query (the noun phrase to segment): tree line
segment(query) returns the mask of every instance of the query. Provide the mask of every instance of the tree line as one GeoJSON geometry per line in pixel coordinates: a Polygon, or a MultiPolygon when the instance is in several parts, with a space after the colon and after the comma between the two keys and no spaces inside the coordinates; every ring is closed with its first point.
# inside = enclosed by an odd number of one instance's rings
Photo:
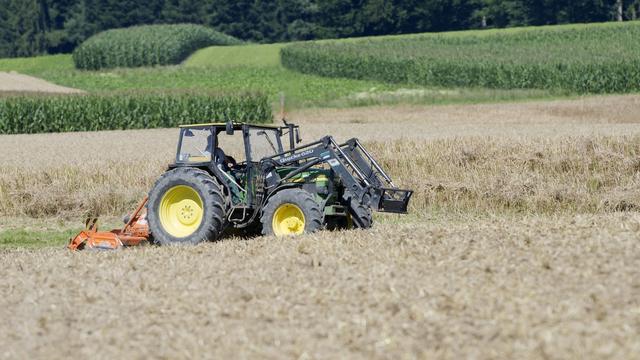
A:
{"type": "Polygon", "coordinates": [[[175,23],[188,23],[203,24],[244,40],[259,42],[271,42],[441,31],[482,28],[571,23],[634,20],[640,16],[640,0],[143,0],[0,0],[0,57],[17,57],[70,52],[86,38],[103,30],[144,24],[175,23]]]}

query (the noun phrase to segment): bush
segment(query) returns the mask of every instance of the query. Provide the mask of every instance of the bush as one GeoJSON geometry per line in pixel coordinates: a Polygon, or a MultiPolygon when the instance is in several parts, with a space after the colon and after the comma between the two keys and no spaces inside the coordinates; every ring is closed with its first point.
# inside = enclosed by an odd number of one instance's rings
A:
{"type": "Polygon", "coordinates": [[[104,95],[26,96],[10,97],[0,99],[0,134],[61,132],[173,127],[183,124],[231,120],[243,122],[263,123],[272,121],[271,108],[267,96],[259,94],[226,95],[214,94],[168,93],[117,93],[104,95]]]}
{"type": "Polygon", "coordinates": [[[431,34],[345,41],[315,42],[290,45],[281,50],[281,59],[284,66],[300,72],[332,77],[378,80],[387,82],[450,87],[480,87],[509,89],[518,88],[559,89],[579,93],[620,93],[640,90],[640,49],[637,45],[637,40],[640,36],[640,22],[619,24],[578,25],[491,31],[473,31],[457,33],[431,34]]]}
{"type": "Polygon", "coordinates": [[[104,31],[91,37],[77,47],[73,54],[73,59],[77,69],[96,70],[104,68],[125,67],[134,67],[177,64],[181,62],[198,49],[213,45],[225,45],[240,44],[240,40],[200,25],[184,24],[176,25],[149,25],[104,31]]]}

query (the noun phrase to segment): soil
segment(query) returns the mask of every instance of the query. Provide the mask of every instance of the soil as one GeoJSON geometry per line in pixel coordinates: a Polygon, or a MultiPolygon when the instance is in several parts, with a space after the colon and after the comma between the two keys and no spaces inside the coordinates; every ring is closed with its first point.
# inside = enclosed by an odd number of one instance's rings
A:
{"type": "Polygon", "coordinates": [[[640,218],[636,213],[550,218],[528,217],[492,219],[446,223],[383,223],[368,231],[324,232],[303,237],[279,239],[266,237],[244,240],[236,238],[196,246],[136,248],[112,252],[70,253],[64,249],[0,250],[0,358],[320,358],[513,358],[598,358],[629,359],[637,357],[640,348],[640,218]]]}
{"type": "Polygon", "coordinates": [[[56,85],[38,78],[13,72],[8,73],[6,72],[0,72],[0,92],[32,92],[69,94],[78,93],[83,93],[84,91],[67,87],[56,85]]]}

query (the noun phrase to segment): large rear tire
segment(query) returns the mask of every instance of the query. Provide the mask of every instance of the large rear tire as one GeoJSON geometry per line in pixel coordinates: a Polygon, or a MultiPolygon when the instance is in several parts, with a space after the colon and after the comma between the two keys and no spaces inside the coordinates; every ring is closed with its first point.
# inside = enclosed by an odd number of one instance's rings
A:
{"type": "Polygon", "coordinates": [[[228,203],[218,182],[205,171],[194,168],[176,168],[165,173],[159,178],[150,192],[147,206],[149,229],[154,242],[161,245],[180,244],[195,244],[205,241],[217,240],[223,232],[227,224],[226,217],[226,209],[228,203]]]}
{"type": "Polygon", "coordinates": [[[261,219],[263,235],[273,235],[278,236],[299,235],[303,233],[312,233],[322,228],[323,215],[320,206],[315,200],[312,194],[301,189],[285,189],[277,193],[269,199],[263,211],[261,219]]]}

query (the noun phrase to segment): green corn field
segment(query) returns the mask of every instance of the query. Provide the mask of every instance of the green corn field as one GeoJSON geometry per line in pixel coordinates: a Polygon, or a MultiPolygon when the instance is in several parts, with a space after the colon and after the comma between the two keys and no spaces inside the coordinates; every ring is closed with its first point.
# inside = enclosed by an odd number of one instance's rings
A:
{"type": "Polygon", "coordinates": [[[134,67],[177,64],[185,59],[196,50],[207,46],[241,44],[240,40],[201,25],[185,24],[175,25],[149,25],[104,31],[88,39],[73,52],[73,59],[77,69],[96,70],[104,68],[127,67],[134,67]]]}
{"type": "Polygon", "coordinates": [[[529,28],[501,32],[481,31],[363,39],[350,41],[328,41],[294,44],[281,49],[281,59],[284,66],[300,72],[332,77],[341,77],[420,85],[454,87],[480,87],[510,89],[558,89],[578,93],[622,93],[640,90],[640,48],[637,44],[640,37],[640,21],[621,24],[600,24],[529,28]]]}
{"type": "Polygon", "coordinates": [[[80,131],[174,127],[183,124],[213,121],[225,121],[229,120],[245,122],[262,123],[272,121],[271,106],[266,95],[258,94],[249,94],[229,95],[201,93],[197,94],[183,92],[179,93],[118,93],[102,95],[29,96],[14,96],[0,99],[0,134],[38,133],[80,131]]]}

